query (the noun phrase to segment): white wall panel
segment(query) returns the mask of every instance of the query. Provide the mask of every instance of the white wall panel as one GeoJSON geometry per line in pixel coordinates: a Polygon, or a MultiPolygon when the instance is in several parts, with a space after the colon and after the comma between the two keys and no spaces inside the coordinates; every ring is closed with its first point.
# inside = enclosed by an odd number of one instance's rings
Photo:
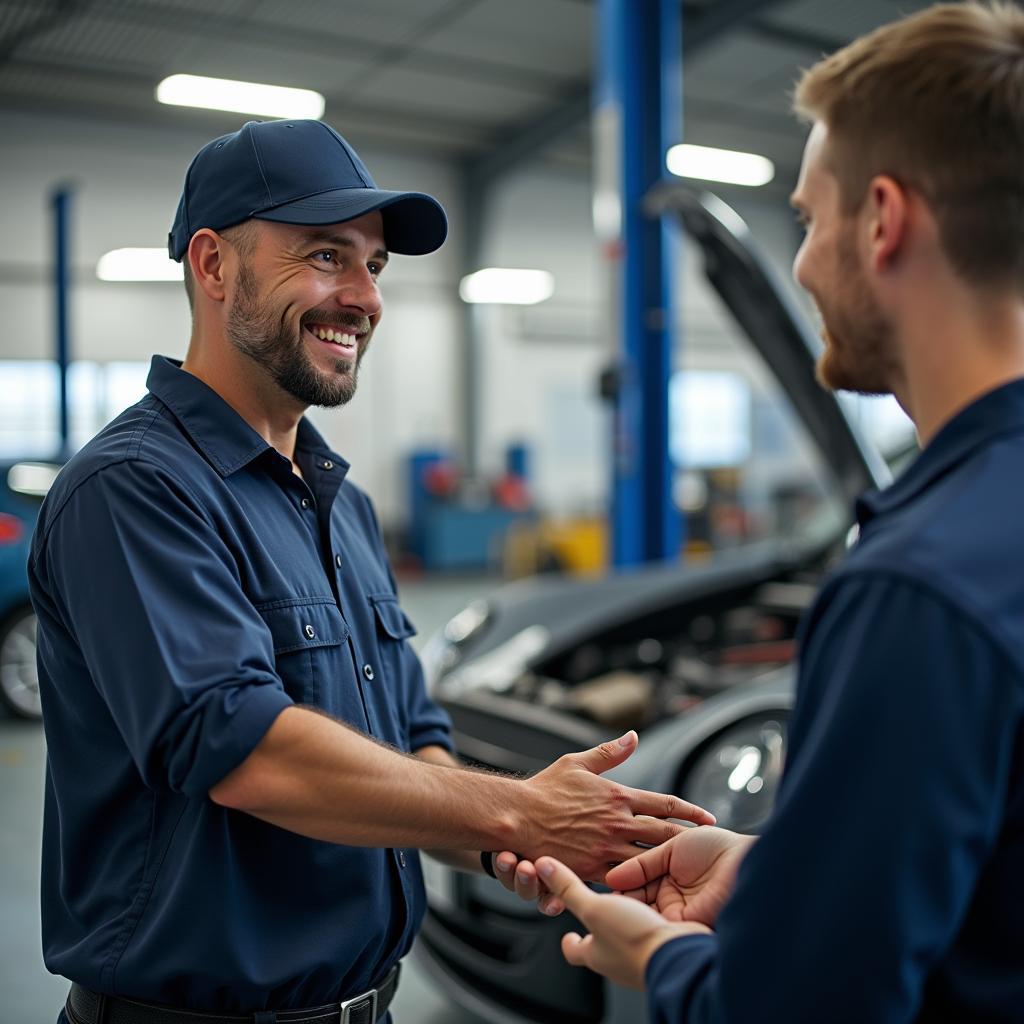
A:
{"type": "MultiPolygon", "coordinates": [[[[497,472],[507,444],[527,441],[534,456],[534,488],[543,508],[566,516],[603,507],[607,490],[610,416],[597,395],[598,375],[614,356],[614,326],[607,321],[608,268],[602,261],[591,227],[590,183],[584,179],[553,173],[532,172],[512,176],[498,189],[487,227],[485,264],[544,269],[555,275],[556,291],[549,301],[522,314],[507,308],[490,308],[481,320],[484,326],[481,446],[484,467],[497,472]],[[522,329],[524,323],[562,325],[563,340],[555,340],[555,325],[539,341],[522,329]]],[[[736,361],[725,339],[732,339],[737,331],[704,278],[699,255],[687,246],[683,254],[680,282],[682,329],[679,342],[687,352],[687,365],[712,367],[736,361]]],[[[747,221],[777,276],[788,280],[798,238],[791,213],[777,198],[760,197],[755,193],[733,189],[722,195],[747,221]]]]}
{"type": "MultiPolygon", "coordinates": [[[[200,113],[194,133],[1,113],[0,136],[4,141],[0,198],[0,298],[4,311],[0,358],[47,358],[52,351],[51,230],[47,196],[56,183],[71,179],[77,185],[72,230],[75,281],[71,311],[74,356],[101,361],[147,359],[152,352],[181,356],[187,345],[189,320],[182,288],[176,284],[112,284],[95,280],[95,262],[107,248],[164,243],[187,162],[210,136],[200,113]]],[[[485,227],[485,263],[547,269],[556,276],[556,295],[546,304],[526,310],[501,307],[485,309],[480,443],[485,470],[499,473],[506,445],[523,440],[531,447],[537,496],[545,508],[567,514],[600,507],[607,487],[608,413],[596,396],[597,375],[610,358],[612,333],[605,314],[606,274],[590,226],[590,181],[568,172],[536,170],[512,175],[497,188],[485,227]]],[[[459,448],[461,390],[459,362],[460,311],[456,293],[459,235],[456,175],[442,162],[377,151],[353,138],[381,186],[416,188],[437,195],[455,217],[452,238],[440,253],[425,258],[395,257],[384,278],[385,316],[364,366],[359,394],[347,409],[313,413],[329,439],[353,465],[353,478],[371,492],[387,522],[404,520],[404,458],[413,447],[459,448]]],[[[781,277],[787,278],[797,235],[789,212],[779,198],[733,189],[723,195],[747,220],[781,277]]],[[[730,326],[700,278],[695,259],[686,259],[682,279],[686,347],[708,349],[730,326]]]]}
{"type": "MultiPolygon", "coordinates": [[[[2,113],[0,117],[0,138],[4,138],[0,195],[0,302],[4,311],[0,342],[0,359],[48,359],[53,352],[52,229],[48,195],[58,182],[73,181],[75,192],[71,229],[73,274],[71,329],[73,358],[95,360],[148,360],[153,351],[181,358],[187,347],[190,323],[182,284],[112,284],[95,279],[95,264],[101,253],[118,246],[164,245],[188,161],[215,132],[158,132],[143,128],[2,113]]],[[[455,237],[439,253],[423,258],[395,256],[382,280],[386,313],[365,364],[361,390],[348,409],[317,414],[328,438],[353,464],[353,477],[373,494],[387,520],[401,518],[401,461],[408,450],[419,445],[453,445],[457,428],[456,348],[458,325],[455,263],[458,241],[455,237]]],[[[374,151],[352,138],[381,187],[418,189],[436,195],[450,211],[454,205],[452,172],[439,162],[374,151]]]]}

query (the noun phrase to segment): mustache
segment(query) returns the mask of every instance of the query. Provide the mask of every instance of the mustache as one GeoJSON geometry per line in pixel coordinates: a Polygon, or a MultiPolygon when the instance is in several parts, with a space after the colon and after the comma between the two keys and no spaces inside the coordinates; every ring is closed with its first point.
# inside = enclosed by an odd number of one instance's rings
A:
{"type": "Polygon", "coordinates": [[[369,318],[336,310],[313,310],[303,315],[300,322],[302,327],[306,327],[313,323],[331,327],[349,328],[352,332],[360,335],[369,333],[372,328],[369,318]]]}

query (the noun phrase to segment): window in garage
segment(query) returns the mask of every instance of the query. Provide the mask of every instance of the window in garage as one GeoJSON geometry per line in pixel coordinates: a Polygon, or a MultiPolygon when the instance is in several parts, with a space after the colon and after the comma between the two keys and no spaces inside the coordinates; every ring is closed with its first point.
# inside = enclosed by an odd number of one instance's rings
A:
{"type": "MultiPolygon", "coordinates": [[[[59,449],[58,372],[56,363],[49,360],[1,360],[0,365],[0,394],[5,395],[0,407],[0,458],[49,458],[59,449]]],[[[137,401],[146,393],[145,382],[149,367],[148,361],[99,362],[75,361],[68,369],[71,447],[76,450],[126,407],[137,401]]]]}
{"type": "Polygon", "coordinates": [[[849,516],[849,507],[829,466],[776,375],[703,275],[703,257],[689,244],[684,263],[682,322],[670,395],[670,453],[676,467],[675,496],[686,517],[688,554],[695,555],[766,541],[788,540],[825,541],[840,532],[849,516]]]}

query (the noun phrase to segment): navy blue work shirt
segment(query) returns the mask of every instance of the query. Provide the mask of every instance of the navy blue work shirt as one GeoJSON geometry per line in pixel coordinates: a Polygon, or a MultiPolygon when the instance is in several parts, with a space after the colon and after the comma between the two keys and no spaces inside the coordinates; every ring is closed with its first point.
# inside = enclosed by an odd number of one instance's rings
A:
{"type": "Polygon", "coordinates": [[[427,697],[418,661],[407,640],[415,631],[401,609],[369,498],[345,479],[347,466],[305,419],[299,424],[296,458],[305,480],[208,386],[167,359],[156,357],[148,381],[150,394],[111,423],[64,467],[42,507],[29,563],[32,595],[39,619],[39,666],[48,754],[42,873],[42,929],[46,967],[96,991],[197,1010],[232,1012],[308,1007],[350,997],[371,987],[410,946],[426,906],[417,852],[350,847],[309,839],[212,803],[207,792],[251,753],[281,710],[295,703],[314,706],[405,752],[436,743],[450,748],[448,717],[427,697]]]}
{"type": "Polygon", "coordinates": [[[804,1024],[867,1024],[1019,1022],[1024,1020],[1024,416],[1024,380],[991,392],[952,418],[894,486],[859,501],[860,540],[818,597],[804,625],[796,707],[792,717],[787,765],[773,817],[741,866],[733,896],[720,915],[717,934],[676,939],[656,951],[646,971],[652,1021],[735,1024],[757,1020],[804,1024]]]}

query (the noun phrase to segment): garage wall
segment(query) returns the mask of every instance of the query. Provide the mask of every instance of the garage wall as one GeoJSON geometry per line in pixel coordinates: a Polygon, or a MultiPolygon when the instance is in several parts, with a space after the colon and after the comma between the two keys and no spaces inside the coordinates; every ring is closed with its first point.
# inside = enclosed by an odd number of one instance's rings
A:
{"type": "MultiPolygon", "coordinates": [[[[51,226],[47,197],[57,182],[74,181],[72,345],[74,357],[99,361],[147,359],[152,351],[181,357],[187,344],[190,320],[181,284],[108,284],[95,279],[95,260],[108,249],[129,245],[163,245],[189,159],[206,140],[226,129],[219,126],[156,131],[147,127],[0,113],[3,165],[0,211],[4,244],[0,254],[1,358],[46,359],[52,352],[51,226]]],[[[543,507],[565,514],[600,509],[606,489],[608,414],[596,396],[596,379],[611,353],[605,308],[606,278],[591,231],[590,179],[576,171],[547,168],[509,175],[496,189],[485,226],[486,263],[547,269],[556,276],[556,295],[541,307],[484,307],[481,450],[485,470],[499,472],[507,444],[524,441],[531,447],[537,497],[543,507]]],[[[351,461],[353,478],[372,493],[386,522],[404,520],[404,457],[412,447],[457,447],[461,400],[458,361],[461,310],[457,294],[459,232],[455,174],[442,161],[376,150],[353,139],[382,187],[411,187],[436,194],[453,215],[452,236],[442,251],[428,258],[394,257],[384,282],[386,312],[363,370],[359,395],[347,409],[311,413],[331,443],[351,461]]],[[[723,196],[742,212],[784,277],[798,239],[784,202],[735,189],[723,196]]],[[[722,336],[721,317],[690,259],[683,269],[685,337],[689,363],[722,336]]]]}
{"type": "MultiPolygon", "coordinates": [[[[182,284],[125,284],[101,282],[95,278],[95,263],[103,252],[119,246],[164,245],[188,162],[202,144],[226,129],[216,126],[191,132],[125,127],[106,122],[33,117],[4,113],[0,117],[3,152],[0,209],[3,243],[0,253],[0,307],[4,312],[0,338],[0,358],[43,359],[51,357],[53,344],[53,302],[49,268],[52,257],[49,193],[60,182],[70,180],[76,185],[72,232],[74,286],[71,322],[73,357],[92,360],[147,360],[153,351],[181,358],[187,346],[190,323],[182,284]]],[[[414,444],[452,444],[458,421],[455,353],[459,327],[456,271],[458,252],[457,225],[443,250],[430,258],[394,257],[386,275],[386,312],[365,365],[361,392],[348,409],[314,414],[320,428],[353,465],[353,478],[374,494],[385,517],[394,518],[400,510],[401,455],[414,444]]],[[[455,207],[452,172],[442,163],[358,147],[381,187],[409,187],[435,194],[449,210],[455,207]]]]}
{"type": "MultiPolygon", "coordinates": [[[[524,440],[534,453],[535,492],[546,509],[565,516],[603,509],[608,482],[609,411],[597,396],[598,376],[614,355],[613,328],[608,319],[609,269],[601,259],[591,226],[591,195],[589,179],[549,170],[512,175],[497,187],[485,232],[485,262],[496,265],[545,269],[554,275],[556,291],[551,299],[537,307],[491,307],[484,310],[482,457],[486,466],[497,470],[507,444],[524,440]]],[[[703,277],[699,257],[685,246],[680,269],[680,324],[678,361],[690,367],[740,369],[758,385],[757,368],[749,367],[736,346],[737,331],[703,277]]],[[[787,281],[799,238],[790,209],[778,193],[764,196],[748,190],[722,188],[719,194],[742,215],[778,276],[787,281]]]]}

